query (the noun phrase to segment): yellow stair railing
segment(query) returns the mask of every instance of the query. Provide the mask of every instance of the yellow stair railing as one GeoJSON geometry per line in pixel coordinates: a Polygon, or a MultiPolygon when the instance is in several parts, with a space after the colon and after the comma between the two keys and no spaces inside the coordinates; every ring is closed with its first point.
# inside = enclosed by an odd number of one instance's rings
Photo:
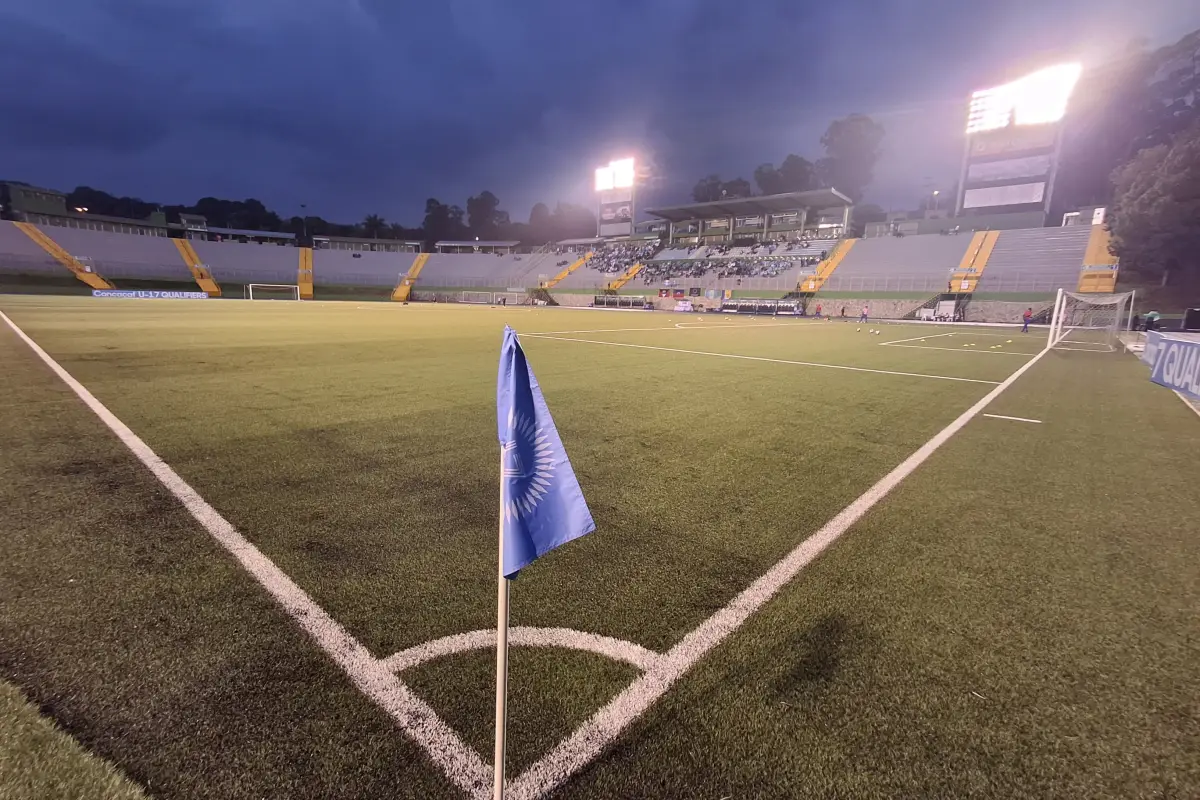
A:
{"type": "Polygon", "coordinates": [[[973,293],[984,271],[1000,235],[1000,231],[977,231],[973,235],[970,243],[957,269],[952,275],[948,288],[949,293],[960,294],[973,293]]]}
{"type": "Polygon", "coordinates": [[[642,263],[636,263],[628,270],[620,276],[608,284],[607,288],[611,290],[620,290],[645,268],[642,263]]]}
{"type": "Polygon", "coordinates": [[[393,301],[404,302],[408,302],[413,287],[421,271],[430,257],[429,253],[420,253],[414,260],[407,273],[403,276],[393,292],[391,298],[393,301]]]}
{"type": "Polygon", "coordinates": [[[190,240],[184,239],[172,239],[176,247],[200,289],[211,297],[221,297],[221,289],[207,268],[203,265],[190,240]]]}
{"type": "Polygon", "coordinates": [[[299,250],[299,258],[297,282],[299,290],[299,295],[302,300],[313,300],[313,253],[312,248],[302,246],[299,250]]]}
{"type": "Polygon", "coordinates": [[[1111,233],[1102,225],[1093,225],[1089,238],[1076,290],[1081,293],[1110,293],[1115,291],[1118,272],[1118,258],[1109,252],[1111,233]]]}
{"type": "Polygon", "coordinates": [[[72,272],[77,279],[94,289],[110,289],[114,288],[112,284],[85,266],[44,232],[33,224],[22,222],[15,222],[16,227],[24,233],[47,253],[72,272]]]}
{"type": "Polygon", "coordinates": [[[553,278],[546,282],[543,288],[549,289],[552,288],[584,264],[593,257],[594,253],[589,251],[567,267],[553,278]]]}
{"type": "Polygon", "coordinates": [[[802,277],[797,286],[797,292],[809,294],[819,291],[823,285],[843,261],[857,240],[851,238],[840,241],[826,259],[818,264],[816,274],[802,277]]]}

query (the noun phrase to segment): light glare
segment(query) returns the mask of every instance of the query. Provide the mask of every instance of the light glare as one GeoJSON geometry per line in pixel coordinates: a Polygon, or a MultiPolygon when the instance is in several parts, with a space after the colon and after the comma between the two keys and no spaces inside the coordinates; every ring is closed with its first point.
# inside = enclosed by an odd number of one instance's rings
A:
{"type": "Polygon", "coordinates": [[[1066,112],[1068,100],[1082,72],[1080,64],[1063,64],[1044,69],[1006,85],[976,92],[972,95],[967,126],[967,134],[1007,127],[1011,124],[1028,125],[1051,123],[1062,119],[1066,112]]]}
{"type": "Polygon", "coordinates": [[[609,165],[613,173],[614,187],[619,188],[632,187],[634,184],[635,173],[634,172],[634,159],[630,158],[612,161],[609,165]]]}
{"type": "Polygon", "coordinates": [[[611,167],[601,167],[596,169],[595,174],[595,191],[606,191],[614,188],[613,171],[611,167]]]}

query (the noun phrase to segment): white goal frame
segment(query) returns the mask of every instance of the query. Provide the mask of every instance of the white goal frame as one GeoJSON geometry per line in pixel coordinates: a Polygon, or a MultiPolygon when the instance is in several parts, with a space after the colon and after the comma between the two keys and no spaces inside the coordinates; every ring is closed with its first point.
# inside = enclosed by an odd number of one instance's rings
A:
{"type": "MultiPolygon", "coordinates": [[[[292,300],[301,301],[299,286],[294,284],[275,284],[251,283],[244,286],[244,299],[255,300],[254,293],[254,289],[288,289],[293,295],[292,300]]],[[[274,300],[279,298],[270,298],[274,300]]]]}
{"type": "Polygon", "coordinates": [[[1047,347],[1068,350],[1117,351],[1120,333],[1128,328],[1132,315],[1134,292],[1103,294],[1080,293],[1067,291],[1060,288],[1056,297],[1047,342],[1047,347]]]}
{"type": "Polygon", "coordinates": [[[460,294],[460,302],[467,304],[500,305],[501,298],[505,299],[507,305],[523,305],[528,303],[528,294],[513,292],[492,292],[463,290],[460,294]]]}

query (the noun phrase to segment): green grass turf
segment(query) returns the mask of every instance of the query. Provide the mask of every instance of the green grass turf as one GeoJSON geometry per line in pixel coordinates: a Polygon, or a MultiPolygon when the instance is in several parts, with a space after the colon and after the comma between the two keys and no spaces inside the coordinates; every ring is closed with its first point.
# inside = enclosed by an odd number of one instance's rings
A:
{"type": "MultiPolygon", "coordinates": [[[[409,305],[204,303],[0,297],[0,306],[378,657],[437,637],[493,626],[497,454],[493,394],[500,327],[506,321],[521,331],[596,331],[562,336],[665,348],[653,350],[525,337],[526,345],[600,529],[527,569],[513,588],[513,624],[574,627],[666,650],[994,386],[673,352],[689,350],[1003,381],[1025,358],[933,349],[948,340],[1036,353],[1043,337],[1003,330],[884,324],[878,338],[850,323],[766,322],[681,315],[409,305]]],[[[718,648],[567,789],[570,796],[1081,796],[1192,796],[1200,783],[1194,651],[1199,568],[1184,520],[1196,518],[1195,414],[1148,380],[1134,359],[1112,354],[1051,353],[988,411],[1045,419],[1041,426],[978,418],[727,643],[718,648]]],[[[15,387],[0,398],[7,418],[0,524],[10,535],[0,573],[0,670],[88,746],[155,793],[166,797],[365,796],[453,796],[443,779],[16,339],[2,334],[0,358],[15,387]]],[[[632,669],[577,652],[513,651],[512,764],[530,762],[628,682],[632,669]]],[[[490,752],[491,656],[478,651],[430,662],[403,675],[472,746],[490,752]]]]}
{"type": "Polygon", "coordinates": [[[85,751],[50,720],[40,715],[35,707],[26,701],[15,686],[0,680],[0,795],[8,800],[38,800],[54,798],[93,798],[97,800],[138,800],[145,797],[142,791],[109,764],[85,751]]]}

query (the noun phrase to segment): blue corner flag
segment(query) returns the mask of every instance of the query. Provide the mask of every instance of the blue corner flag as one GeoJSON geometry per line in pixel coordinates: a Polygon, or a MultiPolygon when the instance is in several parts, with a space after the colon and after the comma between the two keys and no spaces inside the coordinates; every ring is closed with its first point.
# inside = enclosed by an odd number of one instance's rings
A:
{"type": "Polygon", "coordinates": [[[497,423],[502,455],[501,494],[502,568],[505,578],[513,578],[518,571],[554,548],[594,531],[595,525],[536,379],[528,364],[515,331],[506,325],[499,365],[497,391],[497,423]]]}

